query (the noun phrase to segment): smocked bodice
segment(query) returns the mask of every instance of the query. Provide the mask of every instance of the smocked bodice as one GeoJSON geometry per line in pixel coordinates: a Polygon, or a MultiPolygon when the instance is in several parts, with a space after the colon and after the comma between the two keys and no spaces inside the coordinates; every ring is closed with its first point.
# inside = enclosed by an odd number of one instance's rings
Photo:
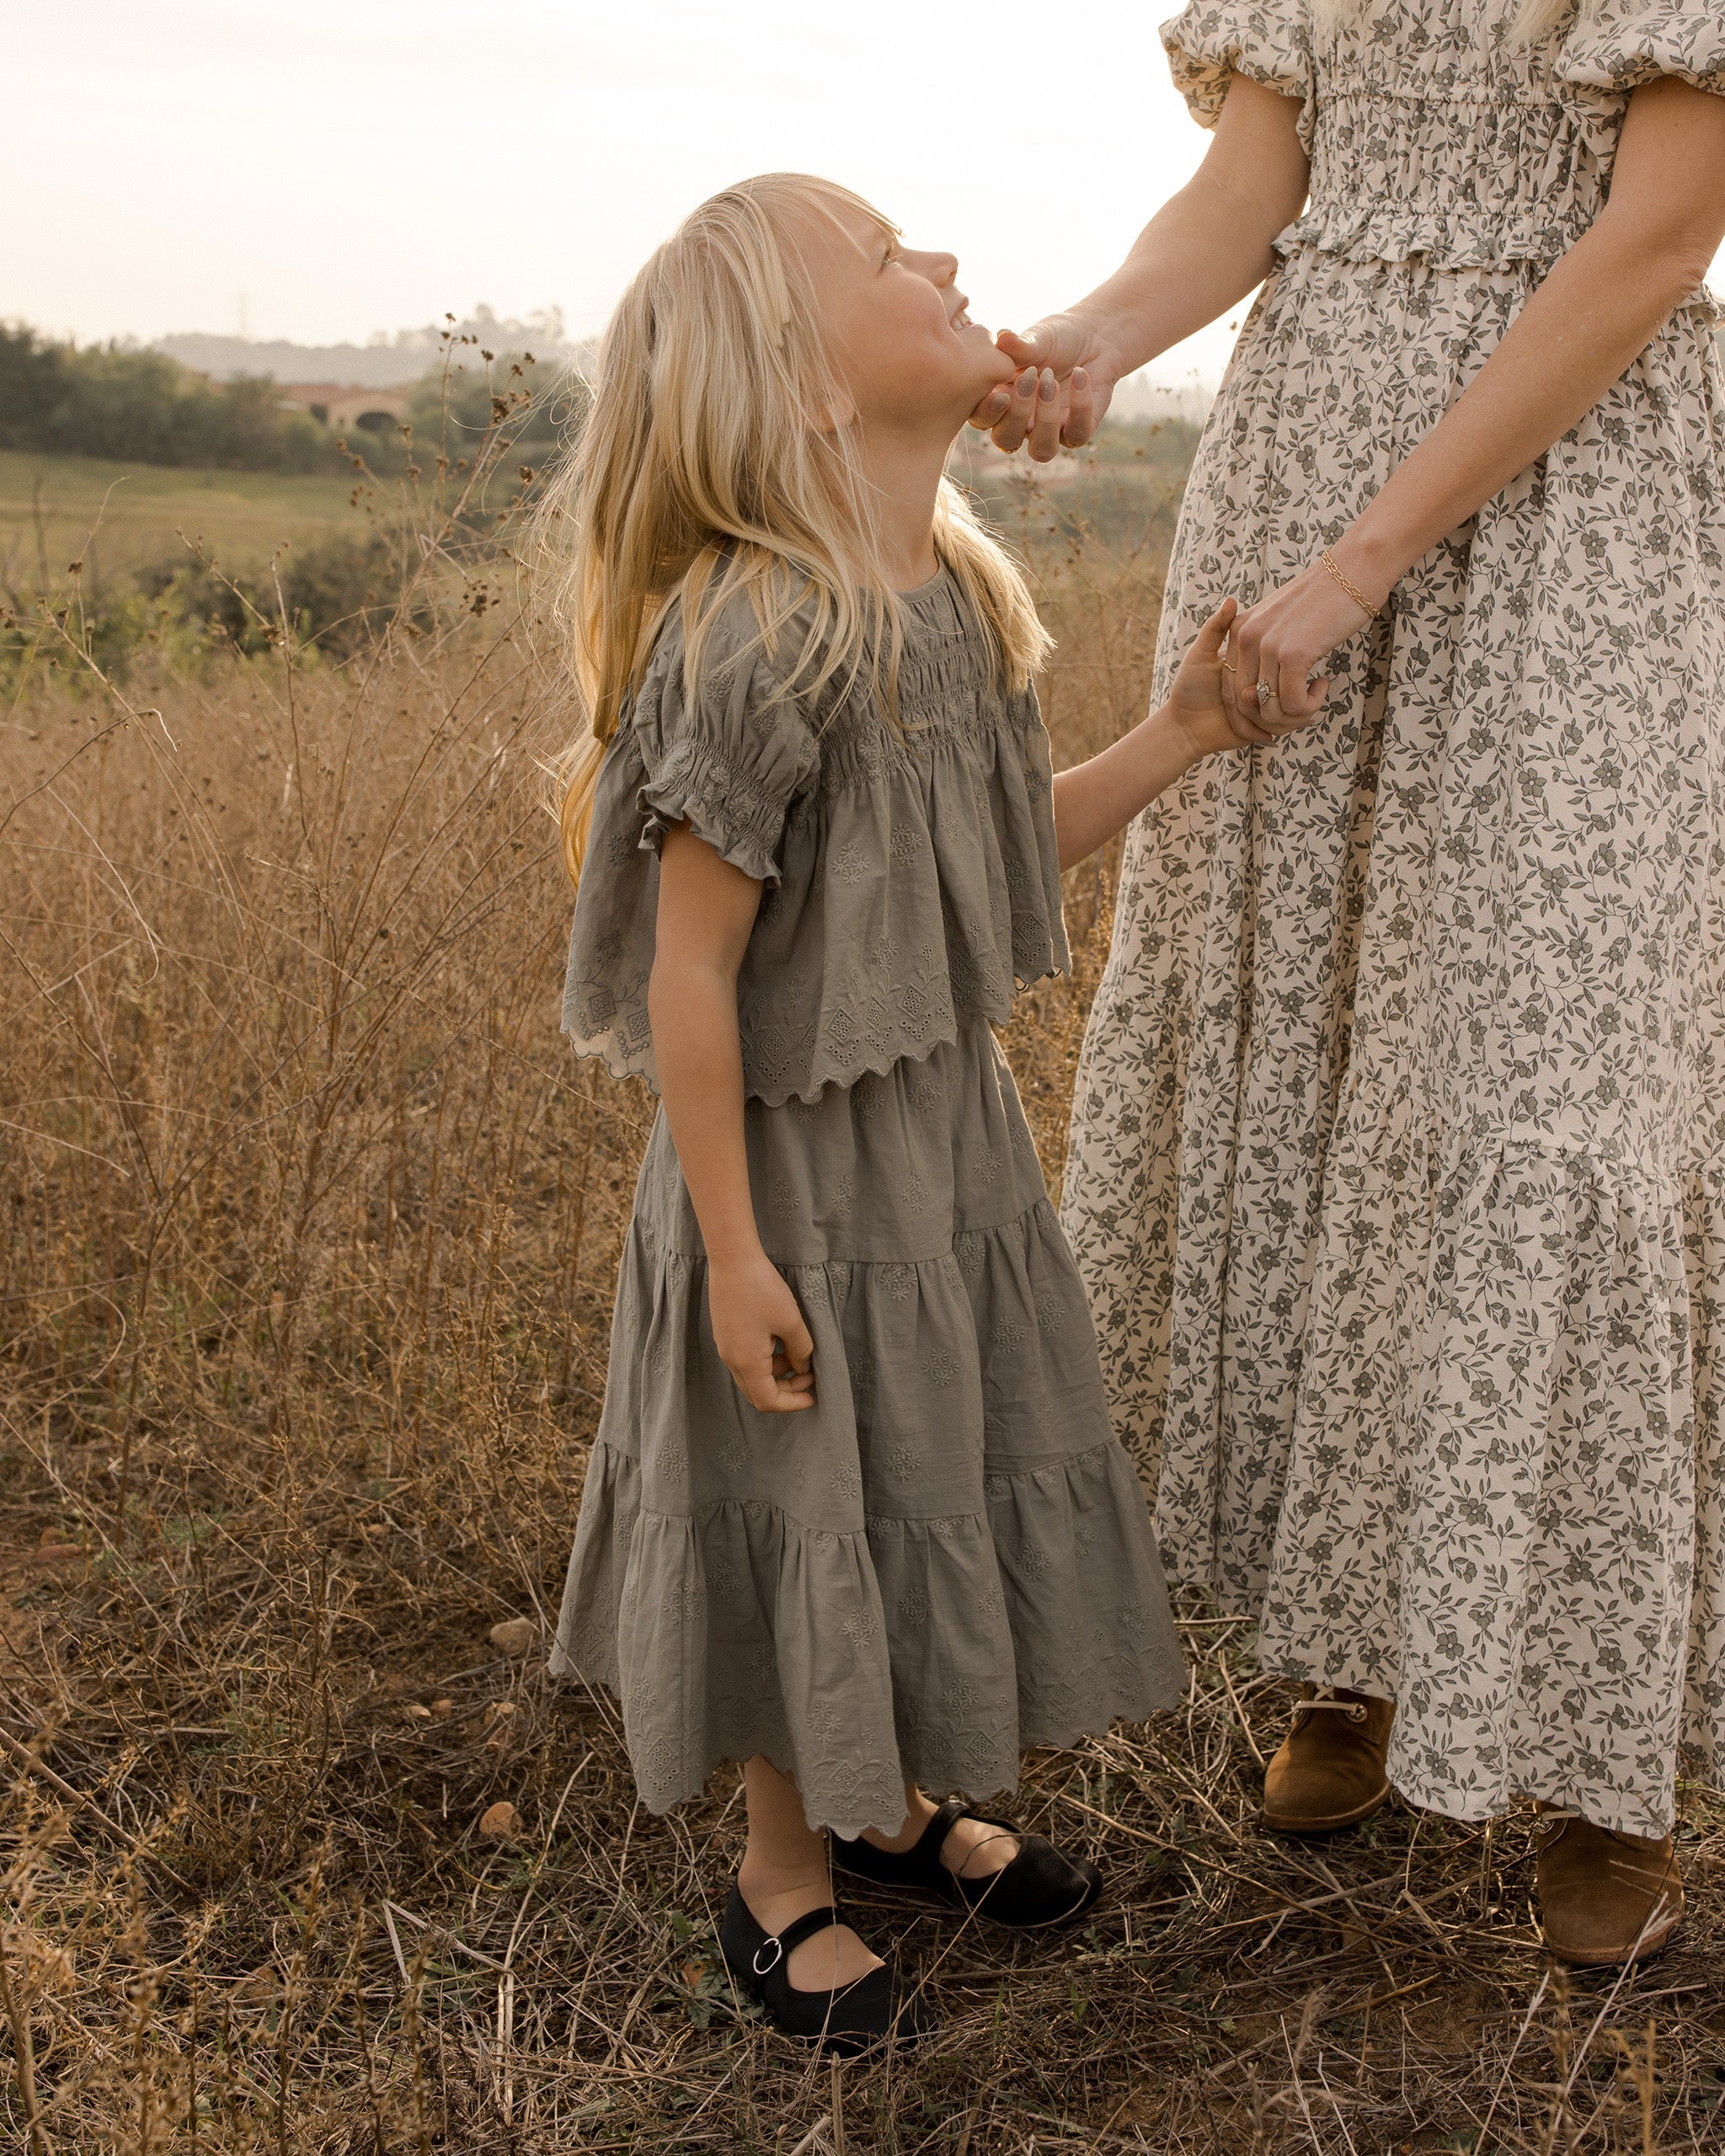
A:
{"type": "Polygon", "coordinates": [[[654,954],[660,839],[668,825],[686,821],[724,858],[766,886],[737,983],[745,1089],[769,1104],[816,1097],[956,1040],[966,1017],[1006,1019],[1017,985],[1066,967],[1049,746],[1033,691],[1002,689],[990,647],[950,571],[945,570],[901,603],[903,639],[891,716],[870,673],[818,698],[786,690],[745,603],[737,602],[712,630],[699,684],[688,694],[681,618],[669,620],[601,770],[571,942],[563,1025],[580,1052],[601,1055],[614,1071],[655,1080],[647,992],[654,954]]]}
{"type": "Polygon", "coordinates": [[[1199,0],[1162,29],[1175,78],[1199,119],[1212,125],[1236,70],[1301,101],[1300,134],[1311,157],[1309,207],[1276,241],[1284,255],[1308,245],[1357,260],[1423,256],[1439,269],[1550,262],[1582,236],[1604,205],[1629,93],[1641,83],[1666,73],[1725,93],[1725,8],[1716,0],[1619,0],[1568,15],[1540,44],[1522,48],[1510,36],[1518,0],[1355,0],[1339,22],[1313,23],[1306,0],[1199,0]]]}

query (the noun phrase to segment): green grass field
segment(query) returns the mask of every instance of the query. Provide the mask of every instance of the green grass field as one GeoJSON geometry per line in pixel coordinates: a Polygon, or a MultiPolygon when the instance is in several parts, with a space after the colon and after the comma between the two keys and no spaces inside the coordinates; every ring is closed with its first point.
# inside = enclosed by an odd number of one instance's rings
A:
{"type": "Polygon", "coordinates": [[[13,602],[63,585],[70,562],[82,558],[87,596],[99,604],[147,564],[190,559],[187,542],[200,542],[227,568],[254,569],[265,562],[275,547],[361,521],[351,502],[352,482],[338,475],[293,476],[140,465],[24,452],[0,452],[0,598],[13,602]]]}

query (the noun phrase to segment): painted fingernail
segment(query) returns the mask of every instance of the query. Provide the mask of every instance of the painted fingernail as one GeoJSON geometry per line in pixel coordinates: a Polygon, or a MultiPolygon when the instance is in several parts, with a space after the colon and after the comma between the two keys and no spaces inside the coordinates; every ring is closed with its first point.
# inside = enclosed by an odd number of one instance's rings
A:
{"type": "Polygon", "coordinates": [[[1057,394],[1057,387],[1055,376],[1050,370],[1044,369],[1040,376],[1038,393],[1041,401],[1053,401],[1057,394]]]}
{"type": "Polygon", "coordinates": [[[1088,386],[1087,371],[1081,366],[1073,368],[1071,378],[1074,387],[1081,389],[1088,386]]]}
{"type": "Polygon", "coordinates": [[[1037,378],[1036,369],[1028,368],[1016,379],[1015,388],[1018,394],[1028,397],[1033,394],[1037,378]]]}

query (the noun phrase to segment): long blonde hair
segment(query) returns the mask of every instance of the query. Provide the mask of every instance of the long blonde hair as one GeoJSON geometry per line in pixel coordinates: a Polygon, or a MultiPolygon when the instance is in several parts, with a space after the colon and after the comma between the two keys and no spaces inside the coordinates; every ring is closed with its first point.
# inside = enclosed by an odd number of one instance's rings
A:
{"type": "MultiPolygon", "coordinates": [[[[1557,28],[1573,11],[1578,21],[1587,21],[1598,13],[1604,0],[1522,0],[1511,29],[1514,42],[1525,45],[1537,43],[1557,28]]],[[[1312,18],[1318,24],[1337,28],[1359,14],[1366,0],[1311,0],[1312,18]]]]}
{"type": "MultiPolygon", "coordinates": [[[[686,695],[698,692],[704,643],[718,614],[740,595],[752,606],[760,643],[772,656],[794,616],[807,626],[783,675],[788,692],[810,696],[872,665],[890,699],[903,634],[899,600],[884,571],[874,503],[860,467],[854,424],[832,424],[846,401],[820,333],[815,291],[798,244],[812,215],[834,221],[860,212],[888,235],[897,229],[849,189],[816,178],[777,173],[746,180],[704,201],[656,251],[625,292],[600,343],[588,417],[578,447],[549,488],[537,519],[559,654],[587,723],[558,764],[559,816],[569,873],[579,878],[598,770],[669,613],[681,606],[686,695]]],[[[990,638],[1003,686],[1023,688],[1049,643],[1020,575],[956,486],[943,480],[935,511],[935,544],[990,638]]]]}

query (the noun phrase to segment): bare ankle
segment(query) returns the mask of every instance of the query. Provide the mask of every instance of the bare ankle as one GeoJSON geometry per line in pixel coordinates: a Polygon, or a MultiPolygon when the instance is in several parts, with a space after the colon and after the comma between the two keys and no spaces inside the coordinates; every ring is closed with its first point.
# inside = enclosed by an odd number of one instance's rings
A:
{"type": "Polygon", "coordinates": [[[804,1857],[780,1858],[750,1849],[746,1850],[738,1871],[738,1886],[747,1903],[783,1896],[828,1892],[830,1881],[825,1866],[804,1857]]]}
{"type": "Polygon", "coordinates": [[[875,1828],[864,1828],[863,1838],[884,1853],[904,1854],[919,1840],[938,1807],[916,1788],[906,1787],[906,1817],[896,1833],[889,1834],[875,1828]]]}

